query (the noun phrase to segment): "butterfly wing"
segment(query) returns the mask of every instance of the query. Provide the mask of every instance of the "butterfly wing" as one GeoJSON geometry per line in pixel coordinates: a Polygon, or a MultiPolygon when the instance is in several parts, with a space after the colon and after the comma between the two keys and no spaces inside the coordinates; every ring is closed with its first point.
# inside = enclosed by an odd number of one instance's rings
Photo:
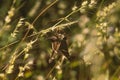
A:
{"type": "Polygon", "coordinates": [[[59,47],[59,52],[61,52],[68,60],[70,57],[68,50],[67,38],[66,37],[62,39],[64,40],[61,41],[60,49],[59,47]]]}
{"type": "Polygon", "coordinates": [[[62,43],[58,40],[54,40],[53,42],[52,40],[52,54],[50,59],[49,62],[51,62],[55,59],[58,54],[57,54],[60,46],[61,44],[62,43]]]}

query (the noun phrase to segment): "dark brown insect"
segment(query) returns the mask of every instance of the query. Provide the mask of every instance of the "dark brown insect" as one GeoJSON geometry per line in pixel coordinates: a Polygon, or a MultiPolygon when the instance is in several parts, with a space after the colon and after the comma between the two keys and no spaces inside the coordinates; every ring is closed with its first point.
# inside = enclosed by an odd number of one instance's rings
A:
{"type": "Polygon", "coordinates": [[[68,60],[70,57],[68,50],[67,38],[64,33],[64,32],[57,30],[54,32],[53,31],[53,35],[48,39],[51,41],[52,49],[52,54],[50,59],[49,60],[50,63],[54,60],[60,55],[62,55],[60,54],[64,55],[68,60]]]}

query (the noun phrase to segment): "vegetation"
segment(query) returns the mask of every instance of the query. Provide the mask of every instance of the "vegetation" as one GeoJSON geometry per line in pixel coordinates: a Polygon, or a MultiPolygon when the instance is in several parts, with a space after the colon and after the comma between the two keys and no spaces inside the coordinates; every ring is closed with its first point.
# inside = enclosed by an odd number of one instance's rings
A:
{"type": "Polygon", "coordinates": [[[120,80],[120,19],[119,21],[120,15],[120,0],[0,0],[0,80],[120,80]]]}

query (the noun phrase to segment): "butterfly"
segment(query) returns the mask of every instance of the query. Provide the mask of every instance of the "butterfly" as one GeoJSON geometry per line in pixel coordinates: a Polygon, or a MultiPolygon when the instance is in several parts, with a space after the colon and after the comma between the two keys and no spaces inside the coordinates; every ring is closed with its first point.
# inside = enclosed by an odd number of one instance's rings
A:
{"type": "Polygon", "coordinates": [[[68,60],[70,57],[68,50],[67,38],[64,33],[65,32],[61,31],[57,30],[58,31],[53,32],[53,35],[48,39],[51,41],[52,49],[52,54],[50,60],[49,58],[49,62],[50,64],[53,60],[58,59],[56,58],[60,55],[64,55],[68,60]]]}

